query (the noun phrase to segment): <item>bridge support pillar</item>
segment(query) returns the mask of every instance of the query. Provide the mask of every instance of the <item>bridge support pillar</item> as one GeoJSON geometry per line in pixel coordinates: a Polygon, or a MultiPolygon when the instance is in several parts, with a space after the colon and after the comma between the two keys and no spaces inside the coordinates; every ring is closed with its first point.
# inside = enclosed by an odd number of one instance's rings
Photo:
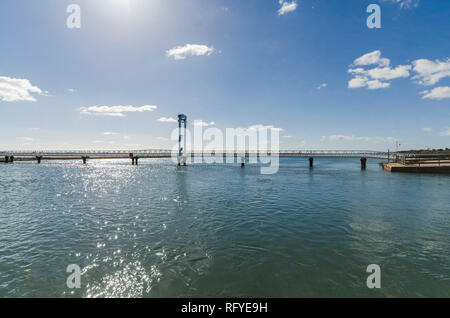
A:
{"type": "Polygon", "coordinates": [[[88,157],[86,156],[82,156],[82,158],[83,164],[87,164],[87,161],[88,157]]]}
{"type": "Polygon", "coordinates": [[[5,156],[5,161],[3,162],[8,163],[9,161],[9,156],[5,156]]]}
{"type": "Polygon", "coordinates": [[[364,157],[360,159],[361,163],[361,170],[366,170],[366,168],[367,158],[364,157]]]}
{"type": "Polygon", "coordinates": [[[311,157],[309,159],[309,167],[312,168],[313,168],[314,164],[314,159],[315,158],[311,157]]]}
{"type": "Polygon", "coordinates": [[[42,156],[36,156],[37,163],[40,164],[41,162],[42,156]]]}
{"type": "Polygon", "coordinates": [[[242,156],[241,159],[241,167],[245,167],[245,156],[242,156]]]}
{"type": "Polygon", "coordinates": [[[13,163],[14,161],[14,156],[10,156],[10,162],[13,163]]]}

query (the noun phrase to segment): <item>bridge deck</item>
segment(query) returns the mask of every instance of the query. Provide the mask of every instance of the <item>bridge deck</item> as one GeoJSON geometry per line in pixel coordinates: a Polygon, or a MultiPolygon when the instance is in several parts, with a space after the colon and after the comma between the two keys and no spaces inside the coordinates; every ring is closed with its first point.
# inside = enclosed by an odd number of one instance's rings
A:
{"type": "MultiPolygon", "coordinates": [[[[38,157],[41,160],[79,160],[85,157],[90,160],[113,159],[131,159],[130,154],[140,159],[147,158],[167,158],[176,157],[177,154],[168,150],[142,150],[140,151],[32,151],[6,151],[0,152],[0,162],[5,162],[13,156],[15,161],[38,161],[38,157]]],[[[384,152],[368,151],[281,151],[276,153],[238,152],[223,152],[209,153],[195,152],[187,153],[187,157],[240,157],[244,156],[249,157],[264,157],[268,156],[291,157],[328,157],[351,158],[360,158],[364,157],[368,158],[387,159],[394,154],[384,152]]]]}

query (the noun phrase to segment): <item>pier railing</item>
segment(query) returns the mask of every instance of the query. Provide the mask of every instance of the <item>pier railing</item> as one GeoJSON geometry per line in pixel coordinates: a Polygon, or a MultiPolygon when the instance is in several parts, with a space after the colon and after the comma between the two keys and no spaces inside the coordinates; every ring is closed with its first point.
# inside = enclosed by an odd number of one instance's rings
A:
{"type": "MultiPolygon", "coordinates": [[[[245,156],[269,156],[292,157],[360,157],[387,159],[393,158],[395,153],[365,150],[281,150],[277,151],[237,150],[218,150],[209,152],[198,150],[186,152],[186,156],[245,156]]],[[[163,149],[145,149],[143,150],[44,150],[22,151],[0,151],[0,157],[8,156],[21,157],[78,157],[87,156],[97,158],[128,158],[130,154],[141,157],[158,158],[177,157],[177,152],[173,150],[163,149]]]]}
{"type": "Polygon", "coordinates": [[[442,164],[450,164],[450,155],[446,154],[421,154],[410,153],[406,154],[397,154],[394,159],[394,162],[403,164],[404,165],[418,165],[419,167],[422,165],[436,165],[440,166],[442,164]]]}

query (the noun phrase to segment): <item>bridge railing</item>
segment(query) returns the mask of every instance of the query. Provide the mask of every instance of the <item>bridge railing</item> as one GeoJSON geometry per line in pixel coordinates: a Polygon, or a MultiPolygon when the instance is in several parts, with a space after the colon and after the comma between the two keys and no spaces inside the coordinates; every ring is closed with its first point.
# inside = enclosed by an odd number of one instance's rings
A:
{"type": "MultiPolygon", "coordinates": [[[[283,156],[344,156],[356,156],[380,158],[394,158],[396,153],[385,152],[366,150],[303,150],[283,149],[275,152],[251,150],[242,151],[230,150],[224,150],[207,152],[199,150],[195,150],[186,154],[189,155],[199,156],[206,155],[222,155],[241,154],[245,152],[246,156],[264,155],[283,156]]],[[[38,156],[108,156],[122,156],[127,157],[131,152],[135,155],[141,155],[168,156],[177,155],[177,151],[166,149],[143,149],[139,150],[27,150],[29,151],[21,150],[15,150],[0,151],[0,156],[23,156],[27,157],[38,156]]]]}

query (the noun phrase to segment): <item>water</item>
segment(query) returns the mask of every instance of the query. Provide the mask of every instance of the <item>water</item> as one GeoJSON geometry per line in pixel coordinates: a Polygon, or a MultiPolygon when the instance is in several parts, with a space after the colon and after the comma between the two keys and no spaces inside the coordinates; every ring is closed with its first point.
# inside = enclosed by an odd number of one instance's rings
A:
{"type": "Polygon", "coordinates": [[[236,165],[196,165],[178,168],[169,160],[141,160],[137,168],[128,161],[90,161],[87,167],[78,162],[0,164],[0,297],[286,297],[334,296],[353,297],[385,297],[450,296],[450,175],[393,174],[382,171],[377,160],[369,160],[367,172],[360,171],[359,159],[336,159],[316,158],[314,171],[309,170],[306,158],[281,158],[279,174],[261,176],[259,167],[251,166],[242,169],[236,165]],[[66,286],[68,264],[77,264],[82,268],[81,289],[72,290],[66,286]],[[380,264],[382,289],[367,289],[366,283],[368,264],[380,264]]]}

